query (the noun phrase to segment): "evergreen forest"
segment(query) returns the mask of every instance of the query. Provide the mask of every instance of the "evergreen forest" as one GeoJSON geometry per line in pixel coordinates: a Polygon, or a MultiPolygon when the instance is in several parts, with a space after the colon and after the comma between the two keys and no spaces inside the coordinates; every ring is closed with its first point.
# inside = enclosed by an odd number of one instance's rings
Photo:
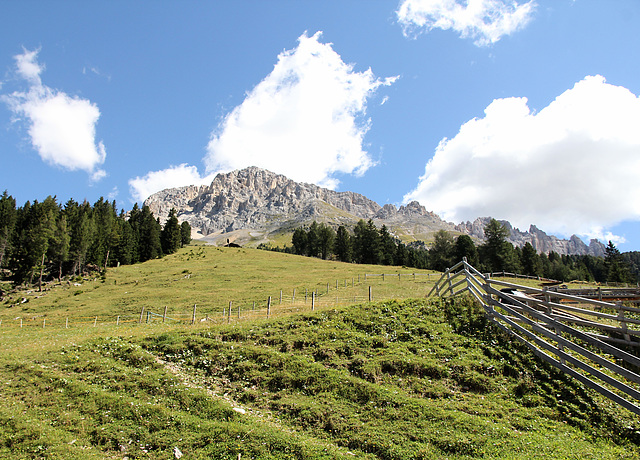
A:
{"type": "Polygon", "coordinates": [[[174,253],[191,239],[191,228],[187,222],[179,224],[175,209],[171,210],[169,217],[163,225],[154,217],[148,206],[143,206],[141,210],[136,203],[128,213],[123,210],[117,211],[116,203],[101,198],[92,205],[86,201],[79,203],[72,199],[63,205],[57,202],[56,197],[49,196],[43,201],[26,202],[22,207],[16,207],[16,200],[5,191],[0,198],[0,266],[2,277],[11,279],[15,284],[38,284],[41,289],[43,281],[81,275],[88,272],[96,272],[112,266],[142,262],[174,253]]]}
{"type": "Polygon", "coordinates": [[[607,283],[637,283],[640,279],[640,252],[621,253],[610,240],[606,249],[605,258],[588,255],[561,255],[554,252],[539,254],[528,241],[523,247],[516,247],[508,241],[509,229],[493,218],[484,228],[485,243],[477,245],[469,235],[454,236],[443,229],[435,233],[433,243],[428,247],[424,241],[416,241],[406,244],[393,236],[385,225],[378,229],[372,220],[360,220],[352,230],[342,225],[335,230],[329,224],[313,222],[308,226],[296,228],[292,237],[292,245],[283,248],[261,245],[262,249],[285,252],[312,257],[364,264],[392,265],[444,271],[466,257],[468,262],[482,272],[509,272],[564,281],[574,280],[607,283]]]}

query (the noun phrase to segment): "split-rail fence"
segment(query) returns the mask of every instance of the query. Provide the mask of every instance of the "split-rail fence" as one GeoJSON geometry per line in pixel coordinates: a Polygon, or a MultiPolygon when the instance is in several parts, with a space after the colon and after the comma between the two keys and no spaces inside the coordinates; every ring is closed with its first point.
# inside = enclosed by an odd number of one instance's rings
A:
{"type": "Polygon", "coordinates": [[[464,260],[445,272],[431,290],[429,296],[435,294],[442,297],[470,293],[483,307],[488,319],[500,329],[526,345],[535,355],[625,408],[639,415],[640,386],[640,359],[633,353],[640,348],[640,309],[626,305],[621,302],[613,303],[564,293],[559,289],[554,291],[519,285],[492,278],[487,274],[482,274],[464,260]]]}

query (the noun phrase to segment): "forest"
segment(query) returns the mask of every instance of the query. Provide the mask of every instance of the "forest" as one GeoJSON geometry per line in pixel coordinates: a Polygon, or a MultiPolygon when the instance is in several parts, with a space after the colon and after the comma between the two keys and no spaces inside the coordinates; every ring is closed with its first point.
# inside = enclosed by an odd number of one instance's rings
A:
{"type": "Polygon", "coordinates": [[[522,247],[516,247],[508,241],[509,229],[493,218],[484,228],[485,240],[483,244],[477,245],[469,235],[454,236],[445,230],[436,231],[433,243],[429,246],[420,240],[405,244],[391,234],[385,225],[378,229],[372,220],[360,220],[352,230],[342,225],[335,230],[329,224],[313,222],[308,226],[297,228],[293,233],[291,246],[281,248],[262,244],[259,248],[327,259],[334,259],[345,262],[402,266],[443,271],[452,266],[464,257],[476,268],[484,272],[509,272],[564,281],[578,280],[612,283],[638,283],[640,276],[640,252],[621,253],[610,240],[606,249],[605,258],[588,255],[560,255],[554,252],[539,254],[531,244],[527,243],[522,247]]]}
{"type": "Polygon", "coordinates": [[[121,264],[132,264],[160,257],[174,252],[191,241],[191,227],[186,221],[179,225],[175,210],[171,210],[169,217],[163,226],[153,215],[148,206],[143,206],[141,210],[136,203],[128,213],[121,209],[118,213],[115,201],[110,202],[102,198],[92,205],[86,201],[79,203],[72,199],[63,205],[58,203],[55,197],[50,196],[41,202],[26,202],[22,207],[16,207],[16,200],[5,191],[0,198],[0,274],[18,284],[26,283],[31,284],[37,283],[41,290],[43,281],[81,275],[89,271],[98,271],[121,264]]]}

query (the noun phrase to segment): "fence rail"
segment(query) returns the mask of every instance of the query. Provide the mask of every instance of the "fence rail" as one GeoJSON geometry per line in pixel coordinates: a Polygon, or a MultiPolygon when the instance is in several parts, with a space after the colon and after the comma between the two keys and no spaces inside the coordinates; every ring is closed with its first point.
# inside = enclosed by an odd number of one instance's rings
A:
{"type": "Polygon", "coordinates": [[[494,279],[487,274],[482,274],[464,260],[445,272],[430,291],[428,296],[435,294],[442,297],[469,293],[482,305],[489,320],[500,329],[526,345],[537,356],[630,411],[640,415],[640,392],[637,386],[640,382],[640,359],[622,348],[629,350],[640,347],[640,309],[591,298],[587,298],[547,288],[539,289],[494,279]]]}

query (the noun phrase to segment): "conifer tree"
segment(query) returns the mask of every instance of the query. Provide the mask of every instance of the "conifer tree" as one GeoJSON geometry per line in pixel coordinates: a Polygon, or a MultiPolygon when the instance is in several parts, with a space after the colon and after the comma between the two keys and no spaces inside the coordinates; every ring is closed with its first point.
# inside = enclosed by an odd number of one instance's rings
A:
{"type": "Polygon", "coordinates": [[[295,254],[302,255],[307,255],[307,244],[308,240],[307,233],[304,229],[299,227],[294,232],[292,236],[292,246],[293,244],[295,254]]]}
{"type": "Polygon", "coordinates": [[[335,244],[335,253],[338,259],[343,262],[351,262],[352,258],[352,248],[351,237],[348,231],[344,225],[340,225],[337,230],[335,244]]]}
{"type": "Polygon", "coordinates": [[[182,239],[181,230],[177,217],[177,211],[173,207],[170,211],[169,216],[161,233],[161,238],[162,252],[165,254],[173,254],[180,248],[182,239]]]}
{"type": "Polygon", "coordinates": [[[8,195],[6,189],[0,199],[0,268],[6,264],[7,255],[9,255],[11,251],[11,240],[13,236],[16,220],[16,202],[14,198],[8,195]]]}
{"type": "Polygon", "coordinates": [[[434,242],[429,252],[430,267],[434,270],[441,271],[445,271],[453,265],[454,245],[453,237],[445,230],[440,230],[434,234],[434,242]]]}
{"type": "Polygon", "coordinates": [[[387,265],[392,265],[394,262],[394,258],[396,250],[396,244],[393,238],[389,232],[387,227],[383,224],[379,232],[380,237],[381,259],[382,264],[387,265]]]}
{"type": "Polygon", "coordinates": [[[152,213],[147,205],[144,205],[140,213],[140,226],[139,253],[141,262],[162,257],[162,250],[160,237],[161,227],[158,221],[154,218],[152,213]]]}
{"type": "Polygon", "coordinates": [[[454,249],[453,251],[455,255],[454,259],[456,263],[461,261],[466,257],[467,262],[474,267],[479,266],[478,252],[476,247],[473,241],[469,235],[460,235],[455,239],[454,249]]]}
{"type": "Polygon", "coordinates": [[[335,231],[328,225],[323,223],[318,226],[318,246],[321,257],[325,261],[333,251],[333,249],[335,238],[335,231]]]}
{"type": "Polygon", "coordinates": [[[189,222],[185,221],[183,222],[182,222],[180,227],[181,231],[181,247],[183,247],[190,244],[191,240],[191,232],[192,230],[190,225],[189,222]]]}

